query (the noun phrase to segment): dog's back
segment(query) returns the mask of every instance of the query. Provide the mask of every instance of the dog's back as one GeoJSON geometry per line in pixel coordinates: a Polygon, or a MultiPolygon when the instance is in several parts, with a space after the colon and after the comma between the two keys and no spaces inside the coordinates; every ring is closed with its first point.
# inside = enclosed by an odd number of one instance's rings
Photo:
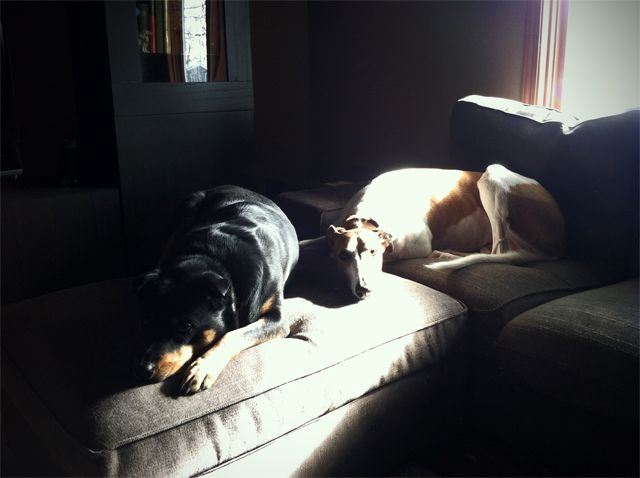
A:
{"type": "Polygon", "coordinates": [[[274,202],[258,193],[235,186],[222,186],[198,192],[191,195],[184,204],[172,238],[164,255],[165,261],[191,255],[204,255],[229,274],[237,301],[239,326],[255,321],[259,316],[262,305],[272,296],[283,289],[298,259],[299,251],[296,232],[289,220],[274,202]]]}
{"type": "Polygon", "coordinates": [[[143,332],[146,347],[135,369],[143,379],[162,381],[189,365],[182,386],[183,393],[194,393],[210,387],[227,363],[245,349],[271,339],[286,336],[290,331],[280,318],[285,284],[297,261],[299,252],[296,232],[284,213],[269,198],[236,186],[222,186],[191,194],[179,214],[173,233],[156,268],[135,281],[137,290],[147,309],[143,316],[143,332]]]}

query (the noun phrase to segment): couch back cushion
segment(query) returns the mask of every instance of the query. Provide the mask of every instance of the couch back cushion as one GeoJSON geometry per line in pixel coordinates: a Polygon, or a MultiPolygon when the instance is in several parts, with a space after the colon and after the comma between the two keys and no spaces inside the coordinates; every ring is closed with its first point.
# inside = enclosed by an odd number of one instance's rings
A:
{"type": "Polygon", "coordinates": [[[637,275],[638,261],[638,195],[640,110],[631,110],[618,115],[583,121],[555,110],[498,98],[470,96],[457,101],[451,119],[451,151],[453,167],[472,170],[482,170],[489,164],[500,163],[517,172],[536,179],[547,188],[556,199],[565,216],[569,256],[596,261],[605,261],[622,272],[637,275]]]}

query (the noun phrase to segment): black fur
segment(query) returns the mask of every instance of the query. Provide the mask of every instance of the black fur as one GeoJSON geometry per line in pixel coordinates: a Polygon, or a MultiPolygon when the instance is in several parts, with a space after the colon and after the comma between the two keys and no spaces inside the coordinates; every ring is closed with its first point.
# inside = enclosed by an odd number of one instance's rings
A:
{"type": "Polygon", "coordinates": [[[135,284],[139,296],[145,305],[144,333],[146,340],[145,352],[138,366],[138,372],[145,378],[154,380],[154,367],[163,354],[172,352],[184,345],[196,345],[205,331],[213,331],[218,339],[228,332],[245,326],[263,317],[276,321],[280,320],[280,307],[286,282],[298,259],[298,245],[296,233],[291,223],[275,203],[260,194],[235,186],[223,186],[192,194],[185,203],[170,239],[156,269],[136,279],[135,284]],[[268,310],[260,313],[265,303],[269,304],[268,310]]]}

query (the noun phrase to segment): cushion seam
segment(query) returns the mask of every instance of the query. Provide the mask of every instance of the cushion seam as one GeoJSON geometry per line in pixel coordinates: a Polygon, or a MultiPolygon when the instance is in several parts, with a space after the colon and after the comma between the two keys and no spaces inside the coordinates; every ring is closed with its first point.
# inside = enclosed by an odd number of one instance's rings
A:
{"type": "Polygon", "coordinates": [[[443,318],[424,327],[379,343],[356,354],[350,355],[339,361],[332,362],[331,364],[309,373],[297,377],[246,397],[242,400],[235,401],[225,404],[214,410],[203,413],[196,416],[189,417],[169,427],[164,428],[148,433],[144,433],[115,442],[111,447],[105,447],[104,450],[110,451],[114,451],[120,448],[144,439],[161,434],[169,430],[179,427],[207,416],[212,415],[233,406],[255,398],[270,391],[291,383],[297,382],[310,376],[315,375],[352,359],[365,353],[380,347],[389,343],[428,329],[448,320],[460,319],[466,315],[466,310],[463,309],[455,315],[443,318]]]}

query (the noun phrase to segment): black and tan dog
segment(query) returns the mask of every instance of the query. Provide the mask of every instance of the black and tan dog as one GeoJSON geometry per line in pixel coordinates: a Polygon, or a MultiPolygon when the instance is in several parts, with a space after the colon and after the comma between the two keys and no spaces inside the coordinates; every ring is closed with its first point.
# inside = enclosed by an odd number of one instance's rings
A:
{"type": "Polygon", "coordinates": [[[185,393],[193,393],[209,388],[229,361],[245,349],[271,339],[289,335],[288,327],[280,317],[285,284],[298,259],[298,245],[296,233],[291,223],[275,203],[260,194],[235,186],[222,186],[210,190],[194,193],[185,204],[182,214],[156,269],[138,278],[136,282],[137,291],[145,306],[144,334],[147,342],[143,356],[137,365],[139,374],[149,381],[162,381],[186,367],[181,390],[185,393]]]}

